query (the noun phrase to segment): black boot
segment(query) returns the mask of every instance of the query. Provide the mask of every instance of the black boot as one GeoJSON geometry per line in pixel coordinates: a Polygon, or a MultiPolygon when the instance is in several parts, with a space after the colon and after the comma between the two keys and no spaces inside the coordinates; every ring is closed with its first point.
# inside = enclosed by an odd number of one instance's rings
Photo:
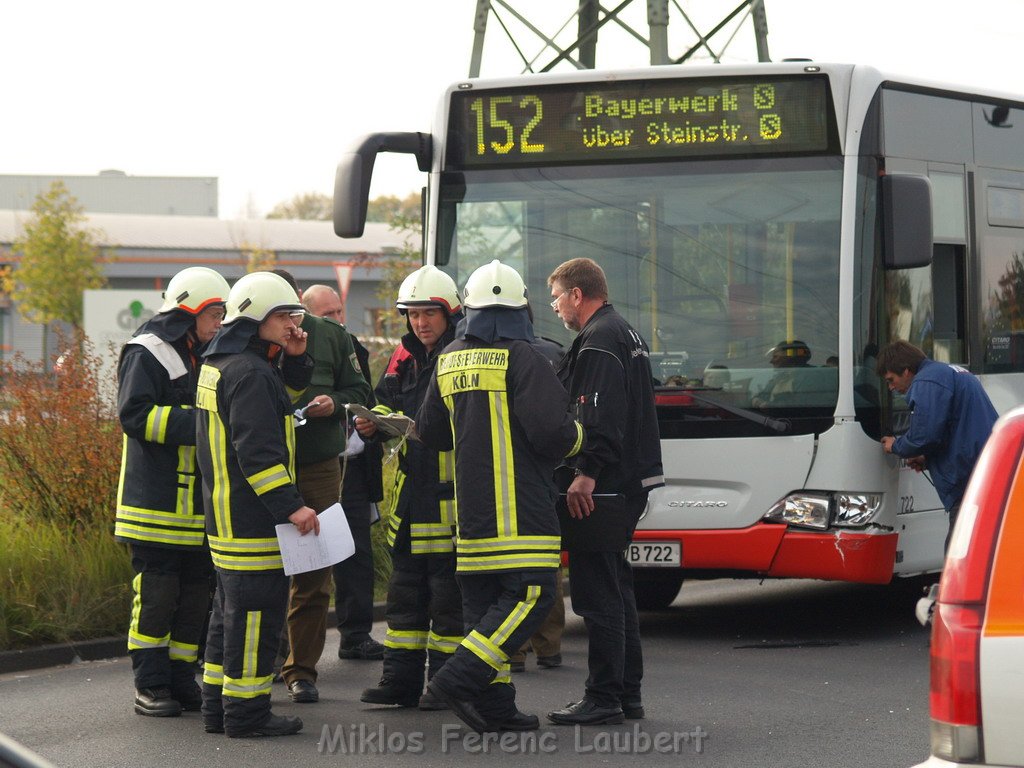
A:
{"type": "Polygon", "coordinates": [[[228,738],[251,737],[271,737],[291,735],[298,733],[303,727],[302,721],[299,717],[275,715],[271,713],[261,725],[241,731],[228,730],[227,734],[228,738]]]}
{"type": "Polygon", "coordinates": [[[421,689],[399,683],[389,676],[384,676],[377,687],[365,689],[360,698],[362,702],[374,704],[393,705],[404,707],[413,708],[418,706],[421,694],[421,689]]]}
{"type": "Polygon", "coordinates": [[[181,715],[182,705],[173,697],[169,687],[162,686],[153,688],[145,688],[136,690],[134,705],[135,712],[141,715],[157,717],[172,717],[181,715]]]}

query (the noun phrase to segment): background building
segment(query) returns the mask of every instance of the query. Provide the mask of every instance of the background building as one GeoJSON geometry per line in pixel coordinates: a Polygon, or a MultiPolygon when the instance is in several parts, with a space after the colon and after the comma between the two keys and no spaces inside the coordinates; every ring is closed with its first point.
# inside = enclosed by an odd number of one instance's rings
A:
{"type": "MultiPolygon", "coordinates": [[[[275,219],[223,220],[216,217],[216,178],[133,177],[109,173],[94,177],[0,176],[0,203],[14,207],[0,210],[0,265],[17,266],[18,256],[12,252],[11,244],[22,235],[37,194],[48,190],[53,181],[62,181],[86,212],[83,226],[95,232],[97,243],[109,259],[104,267],[108,290],[162,291],[170,277],[187,266],[208,266],[222,273],[232,283],[247,272],[255,262],[289,270],[302,288],[318,282],[336,287],[345,299],[348,328],[366,339],[381,334],[380,318],[392,305],[377,298],[379,284],[386,276],[388,257],[400,253],[413,236],[392,231],[386,223],[368,223],[363,238],[343,240],[334,235],[331,222],[275,219]],[[185,209],[211,211],[186,215],[185,209]]],[[[9,296],[0,295],[0,360],[21,353],[28,361],[49,361],[59,353],[60,324],[43,325],[24,322],[9,296]]]]}

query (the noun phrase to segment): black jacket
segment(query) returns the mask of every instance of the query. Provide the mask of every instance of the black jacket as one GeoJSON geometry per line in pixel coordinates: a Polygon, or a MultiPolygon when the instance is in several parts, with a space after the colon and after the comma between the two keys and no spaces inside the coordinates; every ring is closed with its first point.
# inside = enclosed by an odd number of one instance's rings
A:
{"type": "Polygon", "coordinates": [[[659,435],[648,347],[642,337],[607,303],[597,310],[579,333],[557,369],[558,377],[569,393],[572,406],[586,431],[586,441],[581,454],[567,464],[596,480],[595,493],[619,493],[631,495],[646,491],[664,484],[659,435]]]}
{"type": "Polygon", "coordinates": [[[561,532],[555,510],[555,490],[551,474],[560,460],[577,452],[583,443],[583,428],[568,412],[568,399],[549,363],[530,341],[497,339],[488,343],[468,336],[447,346],[440,356],[424,403],[417,416],[418,432],[424,441],[442,450],[455,446],[457,491],[459,512],[457,547],[459,572],[490,572],[559,567],[561,532]]]}
{"type": "MultiPolygon", "coordinates": [[[[197,455],[202,473],[206,526],[215,567],[226,570],[261,571],[283,568],[274,525],[288,522],[288,516],[305,505],[295,485],[295,445],[294,406],[311,379],[313,362],[308,354],[301,357],[284,356],[279,347],[253,336],[246,338],[244,328],[224,327],[211,344],[201,368],[196,407],[201,410],[197,431],[197,455]]],[[[250,322],[239,319],[233,326],[250,322]]]]}
{"type": "Polygon", "coordinates": [[[122,349],[118,364],[118,416],[124,432],[122,468],[118,489],[115,534],[119,540],[131,540],[148,546],[197,548],[205,545],[201,490],[195,459],[196,415],[194,408],[198,366],[190,330],[195,323],[192,317],[176,310],[159,314],[143,325],[122,349]]]}
{"type": "MultiPolygon", "coordinates": [[[[451,450],[439,452],[416,440],[406,440],[399,454],[394,487],[390,495],[392,507],[387,511],[388,523],[387,540],[391,546],[407,546],[413,555],[453,552],[456,511],[454,487],[454,454],[451,450]]],[[[440,350],[454,338],[454,328],[451,324],[430,354],[412,331],[406,334],[394,352],[375,392],[378,404],[373,410],[383,413],[402,413],[414,419],[425,396],[440,350]]]]}

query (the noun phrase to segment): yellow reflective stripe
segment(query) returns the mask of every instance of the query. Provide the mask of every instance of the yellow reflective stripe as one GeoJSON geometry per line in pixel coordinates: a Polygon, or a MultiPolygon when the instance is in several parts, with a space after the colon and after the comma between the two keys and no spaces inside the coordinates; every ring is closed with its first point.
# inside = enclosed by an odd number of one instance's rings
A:
{"type": "Polygon", "coordinates": [[[454,551],[454,545],[450,538],[445,540],[437,539],[413,539],[410,543],[410,552],[417,555],[441,553],[449,553],[454,551]]]}
{"type": "Polygon", "coordinates": [[[408,650],[422,650],[426,648],[428,643],[428,634],[426,631],[412,630],[399,630],[388,627],[385,637],[384,645],[390,648],[408,650]]]}
{"type": "MultiPolygon", "coordinates": [[[[286,385],[286,391],[289,397],[292,404],[296,404],[301,397],[305,391],[305,387],[301,389],[294,389],[286,385]]],[[[289,414],[289,420],[291,420],[289,414]]]]}
{"type": "Polygon", "coordinates": [[[243,644],[242,667],[242,678],[253,679],[256,674],[258,666],[258,654],[261,616],[262,611],[249,611],[246,615],[246,626],[243,644]]]}
{"type": "Polygon", "coordinates": [[[249,678],[231,678],[225,675],[222,684],[222,695],[226,697],[248,699],[271,694],[273,675],[249,678]]]}
{"type": "Polygon", "coordinates": [[[177,531],[163,530],[147,526],[134,525],[118,520],[115,524],[114,535],[121,538],[185,546],[201,546],[204,540],[204,533],[201,529],[193,532],[187,531],[177,531]]]}
{"type": "MultiPolygon", "coordinates": [[[[292,481],[297,477],[295,465],[296,446],[295,435],[295,419],[290,415],[286,415],[285,420],[285,429],[286,447],[289,459],[288,469],[289,477],[292,481]]],[[[297,402],[293,399],[293,403],[297,402]]]]}
{"type": "Polygon", "coordinates": [[[379,404],[370,409],[374,412],[383,415],[387,415],[393,413],[402,413],[399,411],[395,411],[387,406],[382,404],[379,404]]]}
{"type": "Polygon", "coordinates": [[[157,405],[152,408],[147,416],[143,439],[147,441],[162,444],[166,441],[166,437],[167,427],[173,406],[161,406],[157,405]]]}
{"type": "Polygon", "coordinates": [[[283,569],[283,560],[280,555],[259,557],[247,556],[234,556],[224,555],[211,549],[211,558],[214,566],[226,570],[249,571],[257,571],[283,569]]]}
{"type": "Polygon", "coordinates": [[[536,585],[528,585],[524,600],[518,602],[505,620],[491,636],[490,640],[497,646],[504,645],[512,634],[522,623],[534,608],[541,594],[541,588],[536,585]]]}
{"type": "Polygon", "coordinates": [[[552,553],[548,555],[540,553],[530,553],[531,554],[497,556],[493,557],[459,556],[457,564],[457,572],[464,572],[509,570],[524,568],[557,568],[560,563],[560,553],[552,553]]]}
{"type": "Polygon", "coordinates": [[[196,468],[196,446],[192,445],[182,445],[178,447],[178,463],[177,472],[185,474],[195,474],[196,468]]]}
{"type": "Polygon", "coordinates": [[[511,536],[516,534],[514,467],[506,392],[493,392],[491,398],[490,417],[494,487],[494,495],[496,510],[496,524],[499,538],[511,536]]]}
{"type": "Polygon", "coordinates": [[[576,455],[582,448],[584,441],[585,433],[584,435],[584,430],[580,422],[576,421],[574,423],[577,433],[577,439],[566,455],[566,457],[571,457],[576,455]]]}
{"type": "Polygon", "coordinates": [[[471,553],[477,551],[487,553],[505,550],[522,550],[526,549],[561,550],[561,538],[557,536],[536,535],[538,536],[521,536],[510,538],[459,539],[458,548],[459,552],[471,553]]]}
{"type": "Polygon", "coordinates": [[[453,533],[451,525],[447,523],[412,523],[411,530],[413,535],[428,536],[433,536],[450,535],[453,533]]]}
{"type": "MultiPolygon", "coordinates": [[[[216,529],[221,536],[230,537],[233,531],[230,510],[230,478],[228,468],[227,437],[226,428],[216,412],[209,412],[208,417],[208,436],[211,459],[213,467],[212,490],[212,499],[213,513],[216,529]]],[[[208,370],[209,365],[202,370],[208,370]]]]}
{"type": "Polygon", "coordinates": [[[508,660],[508,656],[488,638],[474,630],[462,640],[461,646],[466,648],[479,658],[498,672],[502,671],[502,667],[508,660]]]}
{"type": "Polygon", "coordinates": [[[141,650],[153,648],[162,648],[167,647],[170,641],[170,634],[160,637],[145,635],[138,630],[142,607],[142,599],[141,595],[143,578],[143,573],[137,573],[131,583],[134,594],[128,636],[128,650],[141,650]]]}
{"type": "Polygon", "coordinates": [[[268,537],[264,538],[228,538],[217,536],[210,536],[210,546],[226,552],[247,552],[260,553],[279,552],[279,544],[277,538],[268,537]]]}
{"type": "Polygon", "coordinates": [[[247,481],[257,495],[260,496],[274,489],[291,483],[291,476],[286,467],[281,464],[277,464],[247,477],[247,481]]]}
{"type": "Polygon", "coordinates": [[[398,503],[406,478],[405,474],[399,471],[395,476],[395,483],[391,493],[388,507],[385,513],[388,521],[388,527],[386,533],[386,539],[389,546],[394,547],[397,534],[402,522],[402,518],[397,512],[398,503]]]}
{"type": "Polygon", "coordinates": [[[223,665],[213,664],[209,662],[204,662],[203,669],[203,682],[211,685],[220,686],[224,683],[223,665]]]}
{"type": "Polygon", "coordinates": [[[195,662],[198,658],[198,645],[181,643],[171,640],[169,646],[169,658],[173,661],[195,662]]]}
{"type": "Polygon", "coordinates": [[[119,474],[117,497],[117,503],[119,507],[123,497],[126,472],[129,439],[126,435],[122,435],[122,455],[119,474]]]}
{"type": "Polygon", "coordinates": [[[188,529],[196,528],[201,530],[204,525],[204,518],[202,514],[185,514],[123,505],[119,505],[117,509],[117,518],[142,523],[151,523],[188,529]]]}
{"type": "Polygon", "coordinates": [[[502,671],[501,670],[491,682],[491,684],[506,684],[511,683],[510,665],[506,664],[502,671]]]}
{"type": "Polygon", "coordinates": [[[429,633],[427,646],[428,650],[433,650],[449,654],[453,654],[462,641],[464,636],[439,636],[432,631],[429,633]]]}

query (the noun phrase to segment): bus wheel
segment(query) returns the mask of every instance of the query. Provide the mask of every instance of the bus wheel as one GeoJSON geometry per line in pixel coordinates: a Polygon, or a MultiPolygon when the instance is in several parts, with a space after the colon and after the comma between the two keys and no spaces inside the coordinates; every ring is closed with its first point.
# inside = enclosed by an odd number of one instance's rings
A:
{"type": "Polygon", "coordinates": [[[641,610],[661,610],[670,606],[677,596],[683,582],[683,577],[681,573],[655,573],[634,571],[634,586],[637,608],[641,610]]]}

